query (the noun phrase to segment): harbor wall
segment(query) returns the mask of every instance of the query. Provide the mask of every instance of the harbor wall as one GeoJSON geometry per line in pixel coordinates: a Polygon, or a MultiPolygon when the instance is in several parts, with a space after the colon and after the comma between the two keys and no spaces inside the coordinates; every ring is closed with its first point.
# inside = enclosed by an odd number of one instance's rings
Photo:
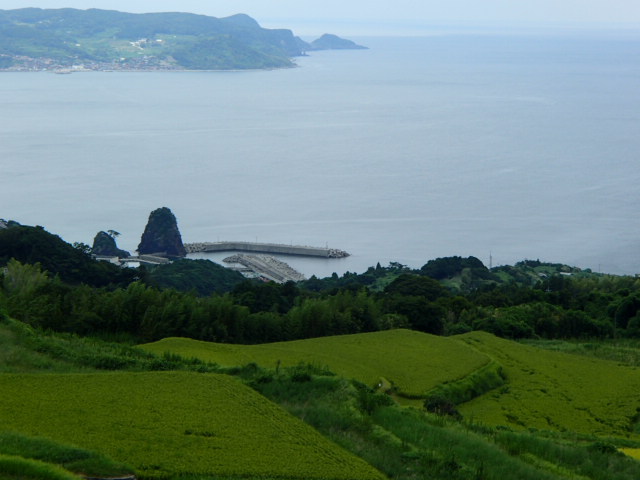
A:
{"type": "Polygon", "coordinates": [[[242,242],[233,241],[231,242],[211,242],[191,243],[185,244],[186,253],[237,251],[259,253],[292,255],[329,258],[343,258],[350,255],[342,250],[316,247],[287,245],[281,244],[242,242]]]}

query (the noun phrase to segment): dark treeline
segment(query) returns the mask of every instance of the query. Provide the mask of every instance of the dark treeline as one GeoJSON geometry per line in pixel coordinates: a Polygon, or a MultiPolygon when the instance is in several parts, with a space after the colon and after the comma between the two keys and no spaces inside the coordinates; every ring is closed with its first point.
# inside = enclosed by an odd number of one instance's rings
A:
{"type": "Polygon", "coordinates": [[[384,267],[378,265],[361,274],[334,275],[325,279],[312,278],[300,284],[279,284],[244,280],[234,275],[228,276],[210,262],[181,261],[157,271],[121,269],[93,261],[80,246],[73,247],[40,228],[16,227],[0,231],[0,265],[4,264],[0,281],[0,306],[12,317],[37,327],[81,334],[127,335],[138,341],[151,341],[170,336],[182,336],[209,341],[236,343],[259,343],[382,330],[403,327],[440,335],[449,335],[474,330],[483,330],[508,338],[606,338],[623,336],[640,337],[640,281],[632,277],[608,276],[537,261],[524,261],[514,266],[488,269],[478,259],[454,257],[432,260],[419,270],[411,270],[397,263],[384,267]]]}
{"type": "Polygon", "coordinates": [[[183,292],[173,289],[159,289],[136,281],[123,288],[99,288],[86,285],[70,285],[41,271],[39,265],[22,264],[12,259],[8,264],[3,275],[0,302],[10,316],[37,327],[86,335],[99,333],[128,334],[142,341],[151,341],[170,336],[182,336],[209,341],[247,343],[266,342],[370,331],[395,326],[393,318],[387,320],[380,301],[365,290],[357,292],[343,291],[327,296],[308,296],[291,283],[283,285],[246,282],[241,284],[231,293],[200,296],[193,292],[183,292]]]}

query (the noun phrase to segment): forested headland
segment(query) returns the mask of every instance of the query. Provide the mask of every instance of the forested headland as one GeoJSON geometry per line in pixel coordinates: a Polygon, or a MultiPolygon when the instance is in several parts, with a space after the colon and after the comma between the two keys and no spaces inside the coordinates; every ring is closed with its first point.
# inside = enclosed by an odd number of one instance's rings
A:
{"type": "Polygon", "coordinates": [[[294,66],[293,58],[314,50],[354,48],[365,48],[332,35],[320,37],[317,43],[307,43],[287,29],[264,29],[255,20],[244,13],[222,18],[178,12],[136,14],[96,9],[81,10],[68,8],[55,9],[24,8],[13,10],[0,10],[0,70],[19,71],[57,71],[65,72],[95,70],[103,71],[128,70],[146,71],[154,70],[232,70],[281,68],[294,66]]]}

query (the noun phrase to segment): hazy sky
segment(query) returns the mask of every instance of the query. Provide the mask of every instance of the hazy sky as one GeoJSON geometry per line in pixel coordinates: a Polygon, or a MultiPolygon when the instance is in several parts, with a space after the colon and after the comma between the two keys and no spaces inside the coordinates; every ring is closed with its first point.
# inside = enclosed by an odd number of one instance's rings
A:
{"type": "Polygon", "coordinates": [[[232,1],[210,0],[12,0],[0,0],[0,8],[7,9],[28,7],[57,8],[65,7],[110,9],[133,12],[174,11],[184,11],[222,17],[237,13],[248,13],[267,28],[285,27],[301,35],[315,35],[330,31],[340,34],[411,34],[428,33],[430,29],[440,25],[471,24],[488,24],[492,26],[509,27],[530,23],[535,24],[576,24],[588,26],[623,23],[640,25],[640,0],[418,0],[322,0],[238,0],[232,1]]]}

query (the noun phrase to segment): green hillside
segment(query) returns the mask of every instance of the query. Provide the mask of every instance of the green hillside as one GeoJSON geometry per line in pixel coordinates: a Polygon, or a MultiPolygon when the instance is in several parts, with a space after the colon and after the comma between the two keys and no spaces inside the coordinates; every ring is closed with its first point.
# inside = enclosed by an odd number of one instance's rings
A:
{"type": "Polygon", "coordinates": [[[370,386],[374,386],[386,380],[392,384],[400,395],[412,397],[423,397],[430,390],[438,385],[465,377],[488,363],[489,357],[451,338],[439,337],[419,332],[401,329],[379,332],[319,338],[257,345],[234,345],[204,342],[183,338],[169,338],[141,346],[144,350],[158,354],[169,352],[188,358],[192,357],[226,366],[244,365],[252,362],[267,368],[274,368],[278,365],[289,366],[301,363],[308,363],[327,367],[338,375],[356,379],[370,386]]]}
{"type": "Polygon", "coordinates": [[[133,466],[137,474],[145,478],[165,478],[184,474],[238,477],[328,479],[379,479],[384,477],[363,461],[341,449],[304,424],[235,379],[223,375],[182,372],[140,373],[127,372],[94,374],[0,374],[0,414],[2,429],[46,437],[58,442],[71,443],[103,453],[133,466]]]}
{"type": "Polygon", "coordinates": [[[168,352],[230,366],[254,362],[264,367],[272,368],[304,362],[327,367],[341,376],[356,379],[372,386],[387,380],[397,389],[398,394],[408,397],[423,397],[434,394],[441,395],[456,404],[463,417],[493,425],[561,431],[571,431],[592,435],[626,437],[634,436],[640,403],[640,369],[604,360],[550,351],[524,345],[481,332],[446,338],[405,330],[388,331],[249,346],[216,344],[181,338],[170,338],[141,347],[146,350],[158,354],[168,352]],[[501,378],[485,386],[487,375],[495,374],[497,365],[501,378]]]}
{"type": "Polygon", "coordinates": [[[291,31],[282,29],[273,30],[261,28],[256,21],[245,15],[220,18],[184,13],[159,13],[137,14],[94,9],[85,10],[24,8],[15,10],[0,10],[0,68],[11,68],[39,70],[53,70],[72,66],[95,70],[114,69],[243,69],[293,67],[290,57],[301,55],[308,44],[293,35],[291,31]]]}
{"type": "Polygon", "coordinates": [[[506,425],[517,428],[534,428],[547,430],[568,431],[605,436],[631,436],[638,433],[637,424],[640,407],[640,369],[605,360],[544,350],[505,340],[483,332],[475,332],[456,337],[475,349],[488,355],[502,365],[506,379],[506,385],[460,406],[463,416],[494,425],[506,425]]]}
{"type": "MultiPolygon", "coordinates": [[[[640,478],[640,463],[617,452],[618,446],[630,455],[638,455],[638,437],[620,438],[629,433],[616,431],[617,439],[559,431],[531,430],[499,420],[496,426],[466,411],[467,404],[458,405],[464,416],[430,413],[421,408],[399,407],[387,396],[313,366],[270,366],[266,370],[250,364],[242,368],[224,368],[170,356],[158,356],[130,347],[77,336],[36,330],[11,319],[0,320],[0,371],[0,438],[0,478],[11,480],[68,479],[70,471],[94,477],[118,477],[134,472],[140,479],[193,480],[286,480],[348,478],[392,478],[396,480],[564,480],[568,479],[629,480],[640,478]],[[140,372],[149,369],[194,369],[199,372],[226,371],[238,377],[180,371],[164,372],[140,372]],[[118,373],[98,372],[94,368],[129,369],[118,373]],[[284,412],[283,408],[313,427],[316,432],[284,412]],[[242,385],[242,381],[264,396],[242,385]]],[[[437,358],[429,368],[437,370],[458,362],[465,351],[480,358],[494,358],[462,378],[437,386],[437,393],[463,399],[465,388],[476,393],[484,371],[491,371],[502,360],[507,383],[468,405],[508,389],[519,397],[526,396],[510,357],[518,357],[521,369],[534,362],[544,374],[547,352],[478,333],[445,339],[438,350],[429,335],[400,330],[380,336],[361,335],[327,338],[335,343],[313,348],[327,357],[333,352],[341,360],[333,364],[349,367],[341,350],[355,349],[370,369],[374,369],[376,354],[403,358],[403,350],[415,350],[418,358],[437,358]]],[[[579,367],[585,359],[592,370],[612,366],[611,375],[618,377],[617,364],[569,355],[579,367]]],[[[557,385],[547,392],[561,397],[567,391],[557,385]]],[[[568,412],[571,405],[557,403],[549,407],[568,412]]],[[[628,396],[627,390],[618,390],[619,395],[628,396]]],[[[278,353],[287,353],[284,343],[278,353]]],[[[422,362],[406,363],[411,368],[422,362]]]]}

